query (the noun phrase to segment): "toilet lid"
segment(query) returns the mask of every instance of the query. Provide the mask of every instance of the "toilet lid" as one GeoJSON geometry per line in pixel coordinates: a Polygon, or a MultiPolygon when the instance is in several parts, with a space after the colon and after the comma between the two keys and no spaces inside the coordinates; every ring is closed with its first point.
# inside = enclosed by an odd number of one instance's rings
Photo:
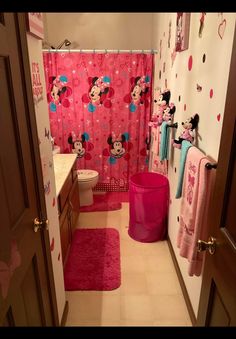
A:
{"type": "Polygon", "coordinates": [[[89,180],[98,176],[98,172],[93,170],[85,169],[81,170],[78,170],[77,172],[78,176],[78,180],[80,181],[84,181],[89,180]]]}

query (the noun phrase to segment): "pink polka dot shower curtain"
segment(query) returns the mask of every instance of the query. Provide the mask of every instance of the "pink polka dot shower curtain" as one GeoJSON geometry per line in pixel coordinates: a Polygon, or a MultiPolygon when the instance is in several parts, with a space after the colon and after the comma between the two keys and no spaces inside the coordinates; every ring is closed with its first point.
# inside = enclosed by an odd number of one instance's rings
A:
{"type": "Polygon", "coordinates": [[[77,169],[92,169],[99,172],[99,182],[95,189],[109,191],[127,191],[130,176],[136,173],[148,170],[147,145],[145,140],[148,136],[148,121],[150,120],[152,87],[153,55],[144,53],[102,53],[64,52],[44,52],[43,55],[50,123],[51,134],[54,139],[55,144],[60,146],[62,153],[77,153],[77,169]]]}

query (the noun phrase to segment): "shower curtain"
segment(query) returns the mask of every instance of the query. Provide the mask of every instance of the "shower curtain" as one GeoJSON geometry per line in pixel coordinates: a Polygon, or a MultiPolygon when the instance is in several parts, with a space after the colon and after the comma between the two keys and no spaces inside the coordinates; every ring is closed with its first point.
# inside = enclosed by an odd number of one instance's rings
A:
{"type": "Polygon", "coordinates": [[[127,191],[130,176],[138,172],[148,170],[147,146],[148,134],[148,121],[150,120],[152,87],[153,55],[141,53],[100,53],[66,52],[44,52],[43,57],[46,82],[51,134],[55,143],[61,147],[61,153],[77,153],[77,169],[92,169],[99,172],[99,181],[95,189],[106,191],[127,191]]]}

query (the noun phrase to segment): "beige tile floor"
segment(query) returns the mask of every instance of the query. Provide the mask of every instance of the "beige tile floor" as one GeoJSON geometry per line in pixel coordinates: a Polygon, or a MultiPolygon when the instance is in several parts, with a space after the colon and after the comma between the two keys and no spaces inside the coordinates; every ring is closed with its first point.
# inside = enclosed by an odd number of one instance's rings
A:
{"type": "Polygon", "coordinates": [[[121,257],[121,287],[112,291],[80,291],[66,292],[66,298],[69,303],[69,311],[66,326],[192,326],[178,280],[168,247],[167,242],[163,241],[152,243],[140,243],[130,238],[128,234],[129,210],[129,203],[122,203],[122,209],[117,211],[105,212],[80,213],[78,227],[84,228],[113,227],[119,230],[120,235],[121,257]]]}

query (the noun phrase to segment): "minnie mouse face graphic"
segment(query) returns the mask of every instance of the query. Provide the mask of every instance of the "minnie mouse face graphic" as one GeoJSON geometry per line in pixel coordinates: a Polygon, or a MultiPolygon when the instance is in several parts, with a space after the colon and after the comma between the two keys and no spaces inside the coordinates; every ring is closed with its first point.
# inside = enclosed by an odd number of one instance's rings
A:
{"type": "Polygon", "coordinates": [[[47,92],[47,97],[49,104],[50,111],[55,112],[56,112],[56,106],[61,105],[65,107],[69,107],[71,102],[66,98],[72,94],[72,90],[70,87],[66,86],[67,81],[67,77],[63,75],[61,76],[55,76],[49,77],[49,84],[50,86],[48,94],[47,92]]]}
{"type": "Polygon", "coordinates": [[[108,137],[107,142],[109,145],[109,149],[105,148],[103,151],[103,155],[105,156],[109,156],[108,160],[109,164],[113,165],[117,163],[117,159],[123,158],[125,161],[129,160],[130,156],[129,151],[132,147],[134,145],[128,141],[129,137],[128,133],[119,134],[118,138],[114,133],[111,133],[113,134],[108,137]]]}
{"type": "MultiPolygon", "coordinates": [[[[139,85],[135,85],[131,93],[132,100],[135,102],[136,102],[140,101],[143,93],[141,87],[139,85]]],[[[146,93],[148,90],[148,88],[146,88],[146,93]]]]}
{"type": "Polygon", "coordinates": [[[71,134],[68,139],[68,143],[72,145],[72,153],[77,154],[77,157],[80,158],[84,156],[85,152],[85,147],[84,149],[83,144],[85,141],[85,136],[82,134],[79,141],[78,139],[73,141],[73,138],[71,134]]]}
{"type": "Polygon", "coordinates": [[[174,114],[176,110],[175,104],[171,103],[164,109],[163,114],[163,121],[165,121],[169,124],[171,124],[173,119],[174,114]]]}
{"type": "Polygon", "coordinates": [[[79,134],[76,138],[76,136],[73,132],[69,135],[68,140],[68,142],[71,146],[72,144],[72,153],[77,154],[77,158],[81,158],[83,157],[87,160],[91,160],[91,154],[87,152],[91,150],[95,147],[94,146],[91,142],[88,142],[89,138],[88,134],[87,133],[79,134]]]}
{"type": "Polygon", "coordinates": [[[96,110],[96,106],[101,105],[109,109],[112,105],[110,98],[114,95],[114,90],[110,86],[110,78],[107,76],[102,76],[100,77],[89,77],[88,80],[90,86],[88,94],[83,94],[82,98],[82,102],[87,103],[89,103],[88,104],[87,108],[89,112],[93,112],[96,110]]]}
{"type": "Polygon", "coordinates": [[[131,92],[124,97],[124,102],[129,103],[130,103],[129,108],[130,112],[135,112],[138,106],[139,105],[143,105],[143,103],[145,107],[149,107],[149,102],[147,98],[150,93],[149,92],[150,80],[149,76],[143,76],[141,77],[139,76],[135,78],[133,76],[130,80],[130,81],[132,85],[131,90],[131,92]]]}
{"type": "Polygon", "coordinates": [[[118,158],[122,157],[125,153],[125,148],[124,150],[123,144],[126,140],[125,135],[122,134],[121,137],[118,138],[122,140],[114,140],[112,136],[109,136],[107,140],[107,143],[112,146],[111,147],[110,152],[113,157],[118,158]]]}
{"type": "Polygon", "coordinates": [[[93,85],[90,90],[88,95],[92,102],[95,103],[99,101],[100,104],[101,102],[101,98],[102,94],[107,94],[109,90],[109,88],[107,87],[101,88],[103,87],[99,86],[97,82],[99,78],[98,77],[94,77],[92,81],[93,85]]]}

